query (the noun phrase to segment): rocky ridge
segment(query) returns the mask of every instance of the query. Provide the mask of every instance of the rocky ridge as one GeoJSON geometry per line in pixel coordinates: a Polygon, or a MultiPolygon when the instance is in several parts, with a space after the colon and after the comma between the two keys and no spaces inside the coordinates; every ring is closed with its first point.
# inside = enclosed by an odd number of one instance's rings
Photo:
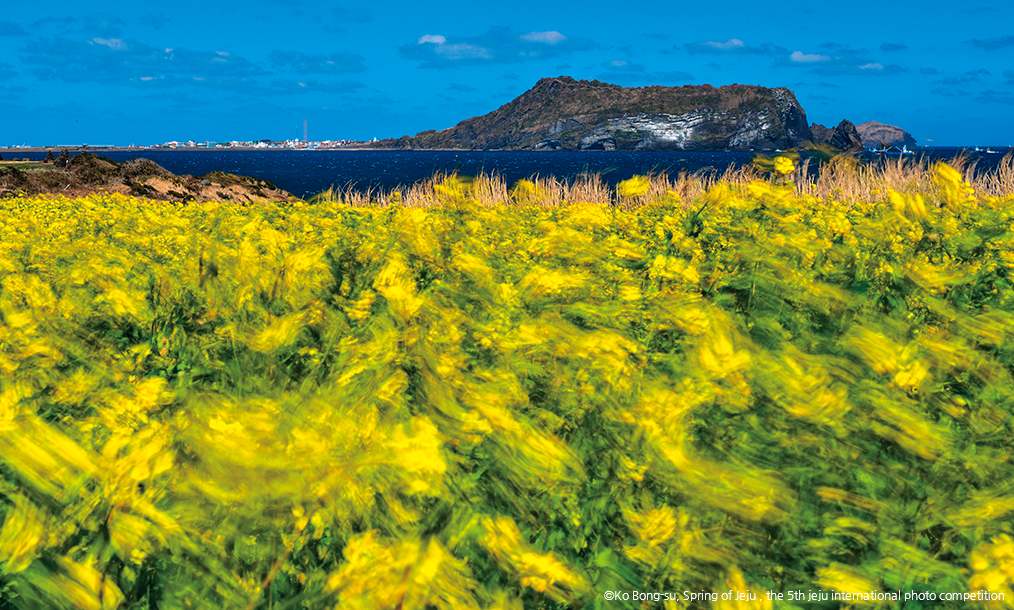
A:
{"type": "Polygon", "coordinates": [[[769,150],[801,146],[812,139],[805,114],[791,90],[747,85],[663,87],[659,86],[631,88],[563,76],[555,78],[543,78],[530,90],[491,113],[463,121],[448,130],[422,132],[415,136],[386,141],[382,145],[403,148],[433,149],[508,150],[769,150]]]}

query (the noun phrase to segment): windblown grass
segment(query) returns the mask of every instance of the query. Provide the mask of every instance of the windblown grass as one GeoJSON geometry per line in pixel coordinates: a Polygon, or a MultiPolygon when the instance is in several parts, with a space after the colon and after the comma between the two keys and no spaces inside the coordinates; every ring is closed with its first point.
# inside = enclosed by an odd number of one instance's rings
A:
{"type": "MultiPolygon", "coordinates": [[[[761,170],[756,166],[730,167],[723,171],[703,170],[691,173],[681,172],[674,175],[663,173],[648,176],[650,185],[641,197],[629,198],[620,196],[596,174],[581,175],[571,181],[549,176],[535,176],[510,186],[501,175],[491,174],[460,178],[469,182],[473,197],[483,206],[537,206],[556,207],[576,203],[615,204],[630,207],[667,198],[690,203],[719,184],[745,185],[759,180],[771,183],[784,180],[776,173],[761,170]]],[[[888,191],[936,193],[937,187],[934,181],[934,164],[924,158],[900,156],[874,162],[864,162],[851,155],[837,155],[814,171],[812,159],[806,160],[786,177],[795,185],[796,194],[845,201],[884,201],[888,191]]],[[[410,207],[428,207],[441,204],[443,198],[436,190],[446,179],[448,174],[437,174],[429,179],[387,192],[380,189],[363,192],[351,185],[345,189],[331,189],[313,197],[311,201],[332,201],[353,206],[386,206],[393,203],[410,207]]],[[[965,155],[949,160],[948,165],[958,171],[974,189],[977,196],[1003,197],[1014,194],[1014,154],[1008,152],[996,167],[986,171],[976,171],[975,162],[965,155]]]]}

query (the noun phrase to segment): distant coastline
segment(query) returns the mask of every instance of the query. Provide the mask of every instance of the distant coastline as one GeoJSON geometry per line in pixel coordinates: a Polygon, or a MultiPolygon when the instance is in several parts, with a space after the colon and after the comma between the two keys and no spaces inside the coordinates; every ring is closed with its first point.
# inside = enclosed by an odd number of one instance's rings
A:
{"type": "Polygon", "coordinates": [[[0,147],[0,155],[17,155],[17,153],[45,153],[51,151],[56,154],[65,149],[72,154],[85,152],[91,154],[100,155],[104,152],[131,153],[135,152],[141,154],[153,152],[214,152],[237,151],[263,151],[267,152],[320,151],[361,150],[383,150],[382,148],[363,145],[347,145],[338,147],[297,148],[243,146],[217,147],[161,147],[157,146],[147,147],[124,147],[60,146],[16,147],[0,147]]]}
{"type": "MultiPolygon", "coordinates": [[[[371,151],[375,152],[386,151],[406,153],[419,152],[510,152],[502,149],[477,150],[461,148],[398,149],[372,143],[366,143],[336,147],[283,148],[279,147],[234,146],[214,148],[202,147],[114,147],[50,146],[0,147],[0,155],[6,160],[18,157],[20,153],[34,154],[52,152],[56,154],[65,149],[71,154],[89,153],[101,156],[104,152],[125,153],[137,153],[140,157],[147,153],[198,152],[220,153],[233,151],[242,152],[328,152],[351,151],[371,151]]],[[[917,149],[963,149],[969,152],[984,152],[987,148],[992,152],[998,150],[1005,152],[1012,147],[1005,145],[996,145],[970,144],[962,145],[917,146],[917,149]]],[[[534,152],[554,154],[556,150],[539,150],[534,152]]],[[[733,152],[731,151],[717,150],[703,152],[733,152]]],[[[594,153],[600,151],[582,151],[594,153]]],[[[762,153],[771,151],[756,151],[762,153]]]]}

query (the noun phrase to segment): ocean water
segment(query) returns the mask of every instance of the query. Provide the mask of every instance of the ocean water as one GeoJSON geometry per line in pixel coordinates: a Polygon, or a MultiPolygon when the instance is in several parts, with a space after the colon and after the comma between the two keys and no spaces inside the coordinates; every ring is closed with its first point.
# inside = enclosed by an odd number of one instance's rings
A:
{"type": "MultiPolygon", "coordinates": [[[[149,158],[175,174],[189,174],[197,176],[216,171],[262,178],[299,197],[305,197],[332,187],[362,191],[374,189],[390,190],[432,177],[436,173],[456,172],[463,175],[496,174],[503,176],[508,183],[538,175],[572,180],[583,174],[598,174],[607,184],[615,184],[634,175],[704,171],[722,171],[729,167],[751,163],[756,153],[742,152],[518,151],[407,151],[385,150],[279,150],[249,151],[215,150],[194,151],[147,150],[125,152],[96,151],[100,155],[121,162],[137,157],[149,158]]],[[[922,157],[932,160],[948,160],[965,150],[980,171],[997,166],[1004,154],[975,153],[969,148],[922,148],[907,158],[922,157]]],[[[817,153],[802,153],[803,158],[812,157],[811,167],[815,169],[821,158],[817,153]]],[[[18,153],[19,157],[42,160],[46,153],[18,153]]],[[[877,155],[863,154],[864,159],[877,163],[877,155]]],[[[1007,148],[993,148],[1005,153],[1007,148]]]]}

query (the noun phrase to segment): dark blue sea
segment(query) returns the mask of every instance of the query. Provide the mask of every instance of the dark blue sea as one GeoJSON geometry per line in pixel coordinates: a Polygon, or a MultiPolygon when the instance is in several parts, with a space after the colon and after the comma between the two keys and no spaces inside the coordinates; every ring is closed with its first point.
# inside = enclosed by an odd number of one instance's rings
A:
{"type": "MultiPolygon", "coordinates": [[[[487,151],[306,150],[237,151],[213,149],[198,151],[150,150],[125,152],[96,150],[96,154],[121,162],[137,157],[149,158],[175,174],[189,174],[197,176],[216,171],[262,178],[295,195],[303,197],[334,187],[362,191],[374,189],[390,190],[432,177],[436,173],[456,172],[463,175],[496,174],[503,176],[508,183],[538,175],[572,180],[583,174],[599,174],[606,183],[613,184],[639,174],[677,173],[704,170],[723,171],[729,167],[751,163],[756,153],[739,152],[487,151]]],[[[919,148],[915,155],[906,155],[907,159],[922,157],[931,160],[947,160],[965,150],[980,171],[997,165],[1009,148],[992,148],[996,153],[975,152],[972,148],[919,148]]],[[[871,162],[877,162],[878,158],[897,159],[897,156],[867,154],[860,155],[871,162]]],[[[20,157],[41,160],[46,153],[15,153],[20,157]]],[[[815,168],[822,158],[816,153],[803,153],[803,157],[812,157],[811,167],[815,168]]]]}

